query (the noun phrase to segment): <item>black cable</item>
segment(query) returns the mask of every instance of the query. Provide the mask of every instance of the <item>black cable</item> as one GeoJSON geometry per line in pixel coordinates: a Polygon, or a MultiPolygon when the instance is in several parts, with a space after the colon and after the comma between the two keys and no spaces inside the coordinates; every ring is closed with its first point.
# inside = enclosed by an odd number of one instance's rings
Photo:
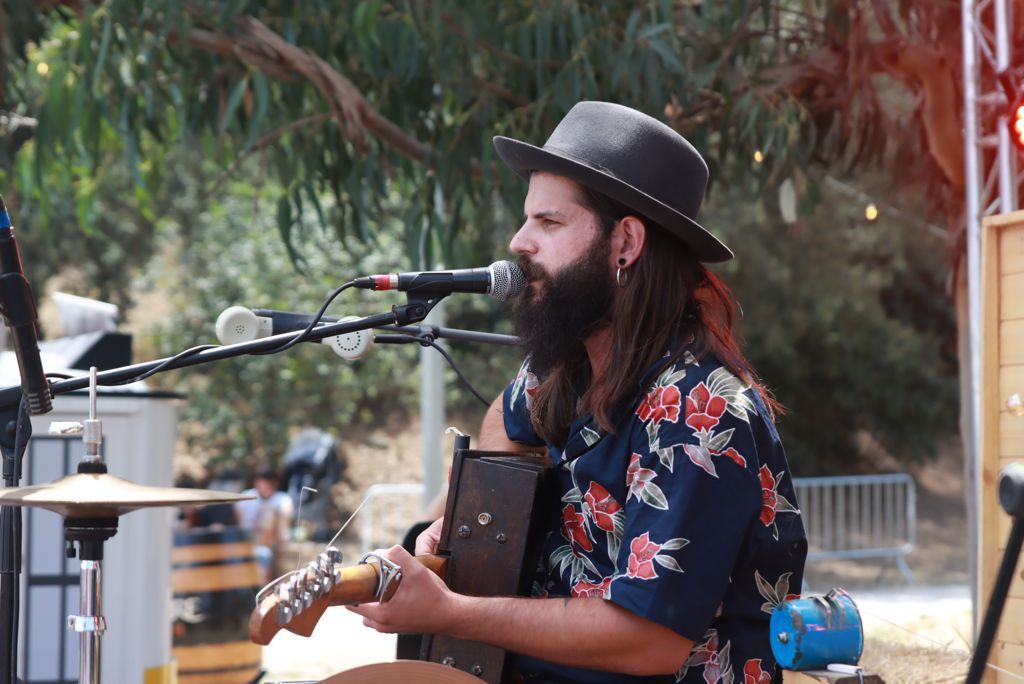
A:
{"type": "Polygon", "coordinates": [[[325,299],[320,308],[306,328],[298,334],[280,346],[263,352],[258,352],[257,355],[275,354],[287,350],[305,340],[308,335],[319,323],[327,309],[334,299],[344,291],[354,286],[354,281],[348,281],[337,288],[325,299]]]}
{"type": "Polygon", "coordinates": [[[424,346],[430,346],[439,352],[444,358],[455,372],[460,380],[469,390],[485,407],[489,407],[491,402],[485,399],[473,386],[464,375],[449,354],[429,336],[420,336],[415,338],[417,342],[424,346]]]}
{"type": "Polygon", "coordinates": [[[156,366],[136,376],[117,382],[113,382],[103,383],[107,386],[112,386],[125,385],[140,381],[149,377],[161,371],[169,365],[181,359],[198,353],[205,350],[215,348],[221,345],[198,345],[198,346],[187,349],[165,360],[156,366]]]}

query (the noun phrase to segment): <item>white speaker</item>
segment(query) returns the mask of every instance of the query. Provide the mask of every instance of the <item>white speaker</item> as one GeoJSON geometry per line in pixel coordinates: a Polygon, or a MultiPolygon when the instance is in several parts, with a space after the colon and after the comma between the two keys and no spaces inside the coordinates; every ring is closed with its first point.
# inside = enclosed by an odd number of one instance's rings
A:
{"type": "Polygon", "coordinates": [[[251,341],[272,335],[272,322],[271,318],[258,317],[248,308],[241,306],[233,306],[226,309],[218,316],[215,326],[216,338],[225,345],[251,341]]]}
{"type": "MultiPolygon", "coordinates": [[[[362,358],[373,345],[373,336],[371,330],[363,330],[322,339],[323,344],[328,345],[341,358],[352,361],[362,358]]],[[[349,316],[339,319],[339,322],[358,320],[357,316],[349,316]]]]}

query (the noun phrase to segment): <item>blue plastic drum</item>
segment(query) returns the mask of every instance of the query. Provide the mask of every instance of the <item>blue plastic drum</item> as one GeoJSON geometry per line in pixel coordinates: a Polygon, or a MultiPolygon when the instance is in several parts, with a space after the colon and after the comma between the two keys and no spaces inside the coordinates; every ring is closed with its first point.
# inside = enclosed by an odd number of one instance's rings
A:
{"type": "Polygon", "coordinates": [[[857,665],[863,649],[863,628],[859,612],[852,598],[843,589],[833,589],[827,595],[786,601],[774,607],[770,620],[771,646],[778,664],[785,669],[796,670],[824,669],[830,663],[857,665]]]}

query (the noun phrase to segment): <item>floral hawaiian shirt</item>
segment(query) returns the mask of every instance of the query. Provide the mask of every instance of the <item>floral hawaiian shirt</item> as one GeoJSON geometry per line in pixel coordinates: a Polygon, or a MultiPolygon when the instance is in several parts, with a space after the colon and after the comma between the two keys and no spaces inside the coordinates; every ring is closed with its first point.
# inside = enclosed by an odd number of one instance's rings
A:
{"type": "MultiPolygon", "coordinates": [[[[800,593],[807,543],[789,469],[777,432],[758,394],[712,357],[697,361],[690,353],[646,383],[647,390],[620,419],[613,434],[604,434],[588,415],[574,421],[564,448],[547,445],[558,481],[560,516],[551,522],[534,593],[543,596],[601,597],[669,628],[694,642],[689,657],[675,675],[636,678],[557,665],[517,655],[514,667],[543,682],[671,682],[765,684],[773,680],[776,668],[767,633],[773,606],[800,593]]],[[[504,425],[510,440],[537,445],[544,444],[530,427],[529,400],[539,382],[526,363],[504,393],[504,425]]]]}

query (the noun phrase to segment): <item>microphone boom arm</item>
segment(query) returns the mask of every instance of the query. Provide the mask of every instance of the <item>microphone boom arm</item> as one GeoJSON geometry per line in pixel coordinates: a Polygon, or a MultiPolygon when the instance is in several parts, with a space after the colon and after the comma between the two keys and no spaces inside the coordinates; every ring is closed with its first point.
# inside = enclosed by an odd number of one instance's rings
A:
{"type": "MultiPolygon", "coordinates": [[[[98,384],[107,386],[124,384],[139,375],[153,370],[163,365],[161,371],[188,367],[240,356],[273,352],[276,348],[302,334],[296,331],[236,344],[218,346],[178,359],[171,357],[117,368],[99,372],[97,376],[98,384]]],[[[359,319],[317,326],[304,336],[302,341],[318,342],[325,338],[369,329],[410,324],[424,319],[435,301],[427,305],[420,301],[413,301],[408,304],[394,306],[389,314],[377,314],[359,319]]],[[[89,375],[52,382],[51,387],[54,396],[89,387],[89,375]]],[[[21,386],[13,386],[0,390],[0,411],[6,408],[16,408],[21,397],[21,386]]]]}

